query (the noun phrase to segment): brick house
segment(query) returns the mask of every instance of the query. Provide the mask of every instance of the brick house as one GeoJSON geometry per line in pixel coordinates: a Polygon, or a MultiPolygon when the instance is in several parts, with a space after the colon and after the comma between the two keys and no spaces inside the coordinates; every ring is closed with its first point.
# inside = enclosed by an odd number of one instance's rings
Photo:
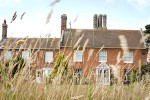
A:
{"type": "Polygon", "coordinates": [[[4,22],[2,25],[2,39],[0,43],[0,53],[2,58],[1,59],[0,63],[3,64],[3,62],[7,61],[8,60],[13,56],[19,55],[20,56],[26,60],[26,61],[30,63],[29,66],[29,70],[33,70],[30,72],[32,72],[30,76],[34,76],[33,78],[35,79],[36,76],[36,82],[40,82],[40,77],[43,75],[47,76],[48,74],[52,72],[54,64],[55,58],[60,49],[60,38],[7,38],[7,25],[5,19],[4,22]]]}
{"type": "Polygon", "coordinates": [[[142,40],[143,35],[142,31],[138,30],[113,30],[107,29],[107,16],[105,15],[100,14],[99,17],[96,13],[93,18],[93,28],[95,29],[67,29],[67,17],[64,13],[61,17],[61,30],[62,34],[61,49],[65,49],[65,54],[67,55],[71,52],[73,52],[73,56],[72,58],[73,62],[72,67],[78,72],[82,73],[83,76],[87,76],[87,74],[93,71],[96,75],[96,81],[101,83],[104,84],[110,84],[110,77],[113,72],[115,67],[119,68],[120,74],[119,74],[122,80],[125,79],[125,81],[129,81],[127,77],[129,73],[132,69],[135,69],[142,65],[146,64],[147,63],[146,59],[147,53],[144,43],[142,40]]]}
{"type": "Polygon", "coordinates": [[[119,74],[121,78],[127,80],[127,76],[126,72],[130,72],[129,71],[147,63],[146,59],[147,57],[147,51],[142,40],[141,42],[143,33],[139,30],[111,30],[107,29],[107,16],[99,14],[99,16],[95,14],[93,18],[93,29],[67,29],[67,17],[64,13],[61,17],[61,38],[23,38],[25,39],[19,38],[7,38],[7,25],[5,20],[2,26],[2,39],[0,45],[0,49],[1,53],[4,57],[2,58],[1,63],[5,61],[10,58],[12,53],[16,55],[21,55],[24,59],[28,60],[32,60],[34,61],[30,64],[30,68],[34,68],[33,74],[36,76],[36,81],[40,83],[40,75],[42,74],[46,76],[51,73],[53,69],[55,57],[60,50],[67,56],[71,54],[70,59],[71,65],[75,72],[80,76],[86,76],[90,73],[94,73],[94,81],[104,84],[110,84],[110,77],[113,72],[113,68],[117,68],[119,65],[119,74]],[[28,59],[31,57],[33,59],[28,59]]]}

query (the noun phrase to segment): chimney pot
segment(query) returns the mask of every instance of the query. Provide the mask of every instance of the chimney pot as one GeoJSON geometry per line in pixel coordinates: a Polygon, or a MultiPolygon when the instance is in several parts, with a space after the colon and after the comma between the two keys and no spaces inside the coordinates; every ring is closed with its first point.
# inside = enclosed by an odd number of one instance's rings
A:
{"type": "Polygon", "coordinates": [[[99,14],[98,21],[98,26],[100,30],[102,27],[102,14],[99,14]]]}
{"type": "Polygon", "coordinates": [[[96,14],[94,14],[93,19],[93,28],[96,29],[98,28],[98,15],[96,14]]]}
{"type": "Polygon", "coordinates": [[[106,29],[107,29],[107,15],[105,13],[103,16],[103,28],[106,29]]]}
{"type": "Polygon", "coordinates": [[[7,28],[8,24],[7,26],[6,21],[5,19],[2,25],[2,39],[7,38],[7,28]]]}
{"type": "Polygon", "coordinates": [[[62,15],[61,16],[61,33],[62,35],[62,31],[66,31],[67,25],[67,16],[68,15],[64,14],[62,15]]]}

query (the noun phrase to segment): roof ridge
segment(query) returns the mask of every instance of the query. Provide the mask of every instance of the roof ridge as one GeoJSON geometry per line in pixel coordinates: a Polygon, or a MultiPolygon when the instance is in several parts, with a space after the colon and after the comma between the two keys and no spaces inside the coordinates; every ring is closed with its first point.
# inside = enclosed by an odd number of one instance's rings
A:
{"type": "MultiPolygon", "coordinates": [[[[103,31],[141,31],[139,30],[127,29],[78,29],[72,28],[72,30],[90,30],[103,31]]],[[[66,29],[69,30],[71,29],[66,29]]]]}

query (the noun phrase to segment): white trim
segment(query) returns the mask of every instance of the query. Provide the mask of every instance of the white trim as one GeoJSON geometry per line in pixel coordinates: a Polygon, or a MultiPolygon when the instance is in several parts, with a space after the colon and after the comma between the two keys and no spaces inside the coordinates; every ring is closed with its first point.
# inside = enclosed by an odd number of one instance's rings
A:
{"type": "Polygon", "coordinates": [[[106,63],[102,63],[96,67],[96,81],[98,84],[105,85],[110,85],[110,68],[106,63]],[[108,75],[105,75],[106,74],[108,75]],[[99,77],[99,75],[100,75],[100,76],[99,77]]]}

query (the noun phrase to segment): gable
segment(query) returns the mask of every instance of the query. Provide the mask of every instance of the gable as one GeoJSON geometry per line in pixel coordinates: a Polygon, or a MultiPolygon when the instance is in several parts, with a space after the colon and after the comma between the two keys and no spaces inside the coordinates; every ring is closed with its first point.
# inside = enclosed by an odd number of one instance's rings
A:
{"type": "Polygon", "coordinates": [[[100,69],[98,68],[103,69],[110,69],[110,68],[106,63],[102,63],[100,64],[95,68],[100,69]]]}

